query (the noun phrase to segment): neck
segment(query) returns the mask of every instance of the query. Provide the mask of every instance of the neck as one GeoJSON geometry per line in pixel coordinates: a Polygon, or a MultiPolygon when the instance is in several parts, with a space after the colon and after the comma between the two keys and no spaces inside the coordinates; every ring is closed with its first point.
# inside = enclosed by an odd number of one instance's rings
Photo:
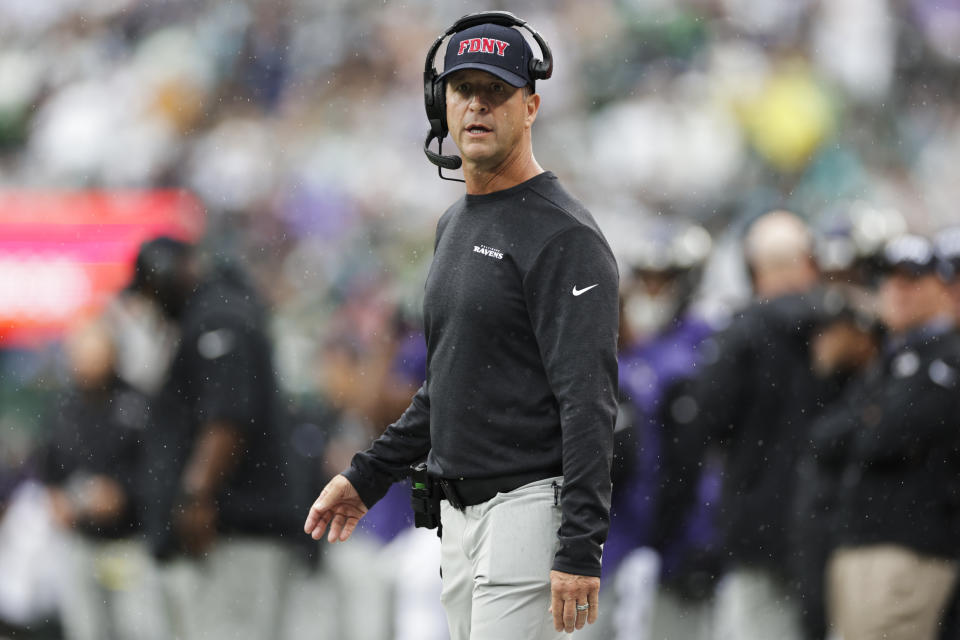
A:
{"type": "Polygon", "coordinates": [[[518,148],[516,153],[512,153],[497,165],[492,167],[485,167],[465,161],[463,169],[467,195],[482,195],[504,190],[522,183],[544,172],[534,157],[528,146],[524,152],[518,148]]]}

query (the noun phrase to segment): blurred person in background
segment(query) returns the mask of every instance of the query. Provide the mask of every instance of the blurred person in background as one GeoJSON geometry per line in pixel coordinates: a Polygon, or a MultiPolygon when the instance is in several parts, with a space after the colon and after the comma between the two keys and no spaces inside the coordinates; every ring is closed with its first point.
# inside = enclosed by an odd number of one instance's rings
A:
{"type": "MultiPolygon", "coordinates": [[[[944,261],[950,270],[949,292],[953,303],[953,309],[956,326],[960,327],[960,226],[952,226],[940,230],[933,237],[939,258],[944,261]]],[[[960,589],[956,583],[942,626],[940,636],[941,640],[955,640],[960,637],[960,589]]]]}
{"type": "MultiPolygon", "coordinates": [[[[466,193],[441,218],[423,305],[428,352],[427,379],[402,417],[325,488],[309,512],[303,530],[318,539],[330,525],[329,540],[347,540],[368,509],[423,459],[441,487],[443,601],[453,639],[556,637],[597,621],[601,551],[609,523],[610,469],[615,415],[618,276],[614,258],[592,215],[558,184],[556,176],[542,169],[533,155],[531,129],[541,105],[534,81],[551,77],[553,61],[545,42],[533,31],[541,50],[538,60],[511,13],[492,12],[472,15],[450,27],[442,75],[428,76],[428,109],[440,118],[431,123],[430,139],[450,134],[463,158],[454,163],[437,157],[436,164],[463,165],[466,193]]],[[[429,57],[437,51],[443,38],[436,40],[429,57]]]]}
{"type": "Polygon", "coordinates": [[[960,433],[956,427],[960,408],[960,339],[946,282],[950,275],[945,261],[940,260],[931,241],[922,236],[905,235],[888,243],[884,251],[886,273],[880,284],[880,316],[888,332],[878,366],[872,368],[856,401],[836,421],[850,440],[836,500],[835,550],[831,555],[828,568],[829,616],[832,629],[845,640],[876,638],[923,640],[936,638],[942,613],[956,581],[958,541],[960,537],[960,433]]]}
{"type": "Polygon", "coordinates": [[[883,249],[888,241],[906,232],[906,222],[901,214],[895,209],[877,207],[861,200],[851,202],[843,201],[834,203],[821,213],[816,223],[815,259],[825,285],[837,290],[852,305],[868,313],[876,311],[876,292],[883,265],[883,249]]]}
{"type": "Polygon", "coordinates": [[[64,568],[61,619],[67,638],[80,640],[169,638],[157,573],[142,534],[143,489],[139,471],[147,461],[142,448],[148,417],[148,398],[118,378],[115,367],[115,340],[106,322],[96,319],[81,322],[66,338],[65,345],[71,383],[53,410],[49,438],[38,455],[39,478],[48,486],[54,519],[70,533],[69,565],[64,568]]]}
{"type": "Polygon", "coordinates": [[[292,490],[285,476],[285,455],[271,345],[266,334],[266,313],[258,295],[241,271],[227,261],[203,260],[194,246],[163,236],[141,245],[130,290],[152,300],[179,328],[179,343],[162,386],[152,403],[151,422],[146,432],[148,499],[145,518],[154,553],[163,561],[163,577],[175,635],[182,638],[221,637],[261,639],[280,635],[292,551],[282,537],[290,524],[292,490]]]}
{"type": "Polygon", "coordinates": [[[883,253],[886,242],[906,232],[906,221],[896,209],[879,207],[864,200],[837,200],[819,213],[816,226],[815,257],[825,287],[823,297],[819,300],[815,323],[810,336],[811,364],[822,385],[818,411],[810,414],[811,423],[797,468],[796,491],[790,539],[791,551],[790,564],[799,594],[804,632],[807,638],[819,639],[827,636],[826,601],[826,563],[833,546],[837,492],[845,460],[847,439],[839,427],[849,406],[856,403],[864,372],[877,356],[884,329],[878,318],[878,285],[883,269],[883,253]]]}
{"type": "Polygon", "coordinates": [[[689,393],[697,412],[691,421],[705,445],[717,442],[725,453],[722,497],[718,513],[721,543],[727,566],[716,595],[716,637],[720,640],[780,639],[791,640],[801,637],[798,602],[789,588],[787,531],[792,504],[794,467],[808,414],[816,405],[818,384],[810,365],[807,342],[813,314],[813,291],[820,277],[814,263],[811,233],[805,223],[792,212],[774,211],[760,216],[749,227],[742,245],[756,300],[733,318],[730,326],[717,336],[714,357],[702,367],[689,393]]]}
{"type": "MultiPolygon", "coordinates": [[[[324,541],[305,540],[311,547],[310,562],[297,563],[295,593],[291,593],[290,638],[312,633],[319,615],[325,619],[324,625],[331,635],[346,640],[379,640],[390,636],[390,598],[388,577],[392,567],[385,561],[384,546],[401,528],[412,525],[412,518],[391,518],[398,504],[409,511],[409,492],[398,486],[400,493],[380,506],[377,521],[357,532],[352,545],[331,545],[324,541]]],[[[316,388],[304,397],[298,399],[292,440],[297,469],[302,469],[306,476],[304,496],[298,503],[306,508],[333,476],[348,465],[354,452],[370,443],[374,437],[370,414],[371,400],[376,397],[380,346],[389,343],[384,335],[367,343],[343,328],[342,315],[330,323],[340,327],[332,331],[315,356],[316,388]]],[[[378,314],[374,308],[368,307],[364,314],[378,314]]],[[[347,303],[341,309],[356,307],[356,303],[347,303]]]]}
{"type": "Polygon", "coordinates": [[[29,469],[25,466],[16,470],[0,469],[0,637],[8,638],[43,640],[62,640],[64,631],[61,624],[62,590],[69,582],[71,566],[67,541],[72,534],[54,522],[48,490],[35,478],[35,464],[29,469]]]}
{"type": "Polygon", "coordinates": [[[846,423],[849,413],[860,401],[865,373],[878,357],[883,333],[878,319],[871,309],[862,307],[858,297],[845,288],[831,286],[820,301],[810,339],[810,356],[813,370],[823,382],[820,413],[809,427],[796,469],[796,489],[789,528],[791,553],[789,559],[799,596],[804,635],[809,640],[822,640],[827,637],[826,598],[826,563],[833,548],[837,514],[837,496],[846,459],[848,441],[846,423]]]}
{"type": "Polygon", "coordinates": [[[949,292],[953,302],[954,317],[960,327],[960,226],[943,229],[934,235],[934,239],[937,252],[941,260],[945,261],[950,270],[949,292]]]}
{"type": "MultiPolygon", "coordinates": [[[[679,637],[692,639],[709,637],[713,579],[719,568],[710,565],[709,544],[715,543],[712,528],[697,508],[716,500],[716,496],[698,495],[701,488],[700,448],[689,446],[682,421],[675,420],[673,404],[702,359],[700,346],[715,330],[694,304],[701,273],[711,250],[711,238],[706,230],[683,220],[651,220],[631,230],[620,229],[614,244],[623,273],[621,336],[619,363],[621,405],[615,436],[614,488],[611,512],[611,527],[603,557],[604,583],[615,585],[615,613],[603,627],[607,638],[679,637]]],[[[717,469],[710,468],[711,479],[702,484],[717,486],[717,469]]]]}
{"type": "MultiPolygon", "coordinates": [[[[348,545],[331,545],[321,539],[320,569],[305,588],[334,603],[329,624],[338,637],[353,640],[417,638],[443,639],[447,637],[446,622],[439,602],[440,580],[435,564],[439,543],[435,532],[413,528],[414,519],[410,504],[410,484],[397,482],[367,513],[348,545]]],[[[350,465],[351,456],[377,438],[376,428],[384,414],[402,412],[395,404],[404,393],[404,408],[424,380],[426,361],[425,339],[413,321],[403,319],[392,304],[362,303],[363,293],[353,292],[353,301],[345,303],[331,320],[328,338],[317,356],[317,390],[313,397],[309,423],[303,423],[296,438],[302,442],[309,428],[323,439],[323,452],[312,455],[313,475],[310,500],[317,495],[329,479],[350,465]]],[[[301,612],[303,630],[314,627],[317,614],[317,605],[306,601],[301,612]]]]}
{"type": "MultiPolygon", "coordinates": [[[[392,569],[389,575],[393,607],[393,640],[447,640],[449,633],[441,601],[442,581],[434,562],[440,551],[440,541],[434,531],[413,526],[414,517],[410,501],[410,485],[405,482],[394,484],[385,496],[364,519],[369,520],[372,512],[383,505],[385,511],[376,522],[384,523],[387,517],[392,518],[394,535],[384,549],[386,562],[392,569]]],[[[392,339],[387,350],[390,355],[389,368],[384,374],[379,385],[377,414],[397,415],[425,381],[427,353],[421,318],[406,318],[398,313],[393,324],[392,339]],[[398,406],[402,396],[403,404],[398,406]]]]}

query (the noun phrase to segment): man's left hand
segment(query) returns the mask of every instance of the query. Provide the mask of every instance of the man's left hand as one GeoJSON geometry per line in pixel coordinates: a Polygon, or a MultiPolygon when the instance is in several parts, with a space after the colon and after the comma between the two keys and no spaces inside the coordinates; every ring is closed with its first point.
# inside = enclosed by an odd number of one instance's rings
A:
{"type": "Polygon", "coordinates": [[[218,510],[215,500],[211,497],[203,495],[185,497],[175,510],[174,519],[175,527],[184,551],[193,556],[200,556],[212,546],[217,536],[217,526],[218,510]]]}
{"type": "Polygon", "coordinates": [[[583,628],[586,623],[592,624],[597,620],[599,613],[599,595],[600,579],[596,577],[577,575],[553,570],[550,574],[552,600],[550,610],[553,615],[555,630],[569,633],[583,628]]]}

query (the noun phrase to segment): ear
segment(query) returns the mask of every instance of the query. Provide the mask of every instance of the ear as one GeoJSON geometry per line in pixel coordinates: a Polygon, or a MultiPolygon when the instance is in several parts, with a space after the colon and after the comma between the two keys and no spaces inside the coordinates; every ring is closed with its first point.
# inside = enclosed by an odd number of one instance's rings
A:
{"type": "Polygon", "coordinates": [[[526,98],[526,112],[525,125],[528,129],[536,119],[540,105],[541,99],[539,94],[533,93],[526,98]]]}

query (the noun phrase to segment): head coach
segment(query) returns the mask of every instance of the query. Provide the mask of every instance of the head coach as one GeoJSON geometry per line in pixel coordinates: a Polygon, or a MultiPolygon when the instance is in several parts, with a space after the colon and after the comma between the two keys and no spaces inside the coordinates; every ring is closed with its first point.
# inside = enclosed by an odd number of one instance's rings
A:
{"type": "Polygon", "coordinates": [[[431,128],[424,148],[428,158],[442,170],[462,167],[466,192],[439,220],[423,306],[428,355],[427,378],[400,419],[324,488],[309,513],[303,529],[318,540],[330,524],[329,541],[347,540],[365,511],[422,460],[440,492],[442,597],[453,640],[549,638],[573,631],[597,619],[601,550],[609,527],[610,475],[617,386],[618,276],[614,256],[591,214],[559,185],[556,175],[542,169],[533,155],[531,132],[541,101],[534,82],[551,77],[553,59],[545,40],[525,23],[506,11],[466,15],[436,40],[426,58],[424,95],[431,128]],[[429,142],[449,134],[462,157],[430,152],[429,142]],[[433,59],[447,37],[443,73],[437,73],[433,59]],[[529,31],[542,53],[538,60],[520,28],[529,31]]]}

